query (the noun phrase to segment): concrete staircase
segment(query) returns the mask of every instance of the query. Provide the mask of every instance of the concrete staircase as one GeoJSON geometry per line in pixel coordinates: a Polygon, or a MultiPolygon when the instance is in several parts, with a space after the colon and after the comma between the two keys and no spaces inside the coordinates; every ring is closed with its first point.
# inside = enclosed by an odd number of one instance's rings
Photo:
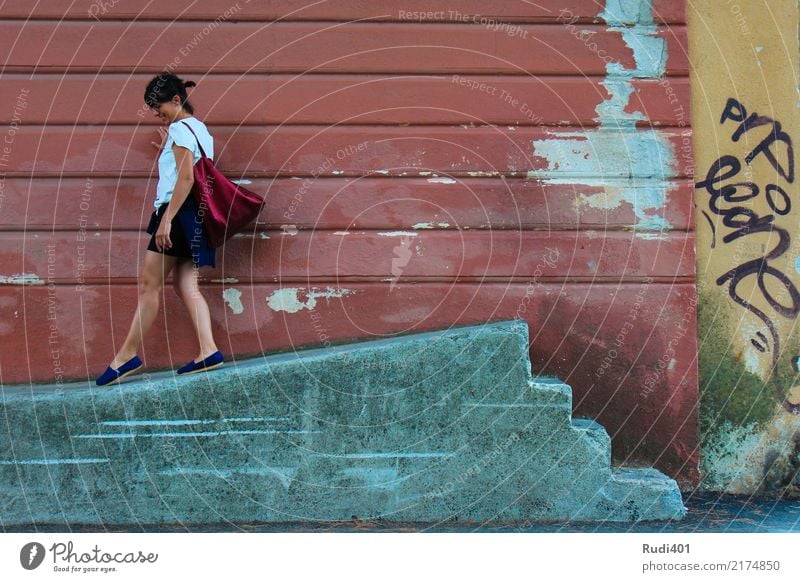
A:
{"type": "Polygon", "coordinates": [[[4,388],[0,411],[0,525],[89,524],[220,524],[232,523],[361,520],[504,522],[528,521],[680,519],[686,512],[676,482],[653,469],[624,469],[610,467],[611,440],[603,427],[592,420],[572,419],[571,388],[553,377],[531,377],[527,323],[510,321],[276,355],[235,363],[205,374],[177,378],[172,372],[134,376],[115,387],[97,388],[88,383],[57,393],[54,386],[4,388]]]}

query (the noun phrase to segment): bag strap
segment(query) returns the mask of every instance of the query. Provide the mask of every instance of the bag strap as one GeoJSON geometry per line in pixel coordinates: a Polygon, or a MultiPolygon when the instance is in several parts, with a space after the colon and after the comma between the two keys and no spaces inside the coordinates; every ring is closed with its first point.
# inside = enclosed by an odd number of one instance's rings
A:
{"type": "Polygon", "coordinates": [[[189,124],[184,121],[181,121],[192,133],[196,139],[199,148],[201,152],[202,157],[205,158],[206,156],[198,137],[189,125],[189,124]]]}

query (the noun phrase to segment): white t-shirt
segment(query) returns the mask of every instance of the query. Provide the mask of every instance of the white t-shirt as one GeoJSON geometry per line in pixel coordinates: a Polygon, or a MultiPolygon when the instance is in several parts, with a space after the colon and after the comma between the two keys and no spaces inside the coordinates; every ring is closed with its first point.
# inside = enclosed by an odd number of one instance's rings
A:
{"type": "Polygon", "coordinates": [[[207,157],[213,159],[214,155],[213,146],[213,138],[203,122],[191,116],[186,118],[172,122],[168,127],[168,135],[158,160],[159,178],[157,186],[157,193],[154,205],[157,209],[161,204],[169,202],[178,177],[177,166],[173,150],[173,143],[186,148],[194,153],[194,164],[202,157],[197,142],[199,140],[207,157]],[[197,137],[186,127],[185,123],[189,124],[197,137]]]}

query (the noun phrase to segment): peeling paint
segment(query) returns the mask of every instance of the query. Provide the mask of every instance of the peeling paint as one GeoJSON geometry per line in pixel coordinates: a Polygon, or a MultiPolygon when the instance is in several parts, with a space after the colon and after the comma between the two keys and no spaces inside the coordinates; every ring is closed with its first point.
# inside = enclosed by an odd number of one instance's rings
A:
{"type": "Polygon", "coordinates": [[[442,228],[446,228],[450,226],[450,224],[445,222],[434,223],[430,222],[423,222],[421,223],[417,223],[412,226],[412,228],[417,229],[433,229],[437,227],[442,228]]]}
{"type": "Polygon", "coordinates": [[[609,30],[620,32],[624,41],[632,50],[636,68],[632,70],[622,68],[620,63],[607,63],[607,72],[611,75],[619,75],[624,78],[659,78],[663,76],[666,69],[667,56],[666,39],[658,36],[656,25],[637,25],[630,27],[609,27],[609,30]]]}
{"type": "Polygon", "coordinates": [[[626,69],[618,62],[606,63],[606,77],[602,83],[610,95],[596,107],[598,128],[580,132],[550,132],[551,137],[533,141],[534,155],[547,161],[547,169],[527,172],[527,177],[555,184],[581,184],[603,188],[606,192],[581,196],[581,201],[595,208],[610,210],[627,201],[633,207],[636,218],[634,230],[667,230],[672,227],[662,215],[676,157],[667,138],[652,129],[636,129],[636,121],[647,119],[643,112],[626,112],[633,91],[632,82],[634,78],[658,78],[664,75],[667,57],[666,40],[658,36],[653,20],[651,2],[644,0],[609,0],[600,15],[609,25],[609,30],[618,31],[633,54],[635,65],[634,69],[626,69]]]}
{"type": "Polygon", "coordinates": [[[213,279],[209,280],[212,282],[219,283],[238,283],[240,279],[230,277],[228,278],[213,279]]]}
{"type": "Polygon", "coordinates": [[[609,179],[622,180],[621,184],[639,185],[642,180],[651,180],[653,188],[670,178],[674,155],[670,144],[655,131],[645,129],[621,131],[601,126],[601,129],[582,132],[551,132],[552,138],[533,141],[535,155],[548,161],[547,169],[528,172],[528,178],[543,178],[552,183],[578,183],[600,187],[609,179]]]}
{"type": "Polygon", "coordinates": [[[388,231],[384,232],[378,232],[377,234],[378,236],[393,237],[416,236],[418,233],[411,231],[388,231]]]}
{"type": "Polygon", "coordinates": [[[283,232],[280,234],[293,236],[297,235],[298,231],[297,227],[293,224],[288,224],[290,225],[281,225],[280,227],[283,232]]]}
{"type": "Polygon", "coordinates": [[[252,184],[252,181],[248,179],[239,179],[237,180],[231,180],[232,183],[245,185],[252,184]]]}
{"type": "Polygon", "coordinates": [[[318,298],[324,298],[327,300],[334,298],[341,298],[355,293],[356,291],[349,289],[336,289],[329,287],[324,290],[310,290],[298,288],[287,288],[279,289],[271,293],[267,298],[267,305],[274,311],[278,312],[283,311],[289,313],[296,313],[303,309],[313,310],[316,306],[318,298]],[[306,300],[302,301],[299,296],[302,291],[306,296],[306,300]]]}
{"type": "Polygon", "coordinates": [[[243,305],[241,301],[242,292],[234,288],[228,288],[224,290],[222,295],[225,302],[230,308],[233,313],[237,315],[243,313],[244,309],[243,305]]]}
{"type": "Polygon", "coordinates": [[[431,178],[427,179],[427,182],[432,183],[453,184],[457,183],[455,179],[443,177],[438,177],[440,178],[431,178]]]}
{"type": "Polygon", "coordinates": [[[332,233],[333,235],[344,236],[349,235],[352,233],[349,231],[334,231],[336,232],[332,233]]]}
{"type": "Polygon", "coordinates": [[[636,219],[635,225],[637,229],[657,230],[668,230],[670,225],[663,216],[656,214],[666,206],[666,189],[663,183],[657,186],[645,186],[641,184],[642,180],[634,187],[619,186],[608,182],[604,184],[604,191],[593,194],[580,194],[579,201],[595,209],[608,210],[618,209],[623,202],[630,204],[633,209],[636,219]]]}
{"type": "Polygon", "coordinates": [[[641,111],[626,112],[625,109],[633,92],[633,88],[629,79],[612,79],[610,71],[602,84],[610,94],[610,98],[597,105],[595,110],[599,115],[593,119],[599,123],[609,123],[620,128],[624,127],[635,131],[635,122],[648,119],[641,111]]]}
{"type": "Polygon", "coordinates": [[[45,281],[40,278],[34,273],[27,274],[16,274],[8,276],[0,276],[0,284],[19,285],[44,285],[45,281]]]}
{"type": "Polygon", "coordinates": [[[612,25],[643,24],[654,24],[652,13],[652,0],[606,0],[604,10],[597,15],[604,20],[607,24],[612,25]]]}

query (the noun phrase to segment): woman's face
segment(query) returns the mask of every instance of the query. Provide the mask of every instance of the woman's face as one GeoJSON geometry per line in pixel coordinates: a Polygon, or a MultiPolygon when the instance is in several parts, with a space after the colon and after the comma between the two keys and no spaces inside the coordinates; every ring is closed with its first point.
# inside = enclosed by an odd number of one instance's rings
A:
{"type": "Polygon", "coordinates": [[[155,116],[159,118],[164,124],[168,124],[175,120],[175,119],[180,113],[182,109],[180,101],[180,97],[176,95],[171,101],[160,103],[158,108],[151,108],[153,111],[155,116]]]}

